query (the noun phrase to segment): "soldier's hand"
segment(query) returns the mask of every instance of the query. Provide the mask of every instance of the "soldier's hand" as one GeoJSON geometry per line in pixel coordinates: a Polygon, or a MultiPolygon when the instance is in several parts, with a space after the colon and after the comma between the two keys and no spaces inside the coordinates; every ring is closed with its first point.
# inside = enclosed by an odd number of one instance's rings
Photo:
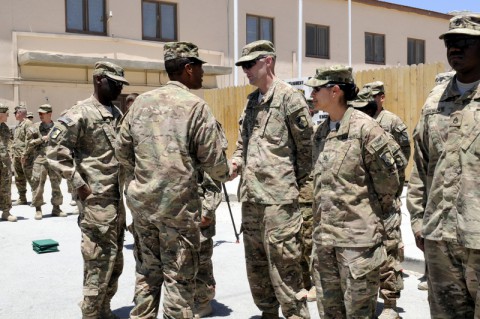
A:
{"type": "Polygon", "coordinates": [[[48,134],[44,136],[43,135],[42,140],[44,143],[48,142],[49,139],[49,135],[48,134]]]}
{"type": "Polygon", "coordinates": [[[420,231],[419,231],[414,234],[415,239],[415,242],[417,247],[424,252],[424,238],[422,236],[420,231]]]}
{"type": "Polygon", "coordinates": [[[231,167],[229,175],[229,179],[227,180],[231,181],[237,177],[238,175],[238,164],[237,166],[236,162],[233,161],[232,160],[230,168],[231,167]]]}
{"type": "Polygon", "coordinates": [[[83,185],[77,189],[77,193],[81,201],[85,201],[86,198],[92,193],[90,187],[86,184],[83,185]]]}
{"type": "Polygon", "coordinates": [[[211,224],[212,220],[212,219],[205,216],[202,216],[201,219],[200,227],[203,228],[207,227],[211,224]]]}
{"type": "Polygon", "coordinates": [[[26,161],[26,159],[23,155],[21,158],[21,164],[24,165],[25,165],[26,161]]]}

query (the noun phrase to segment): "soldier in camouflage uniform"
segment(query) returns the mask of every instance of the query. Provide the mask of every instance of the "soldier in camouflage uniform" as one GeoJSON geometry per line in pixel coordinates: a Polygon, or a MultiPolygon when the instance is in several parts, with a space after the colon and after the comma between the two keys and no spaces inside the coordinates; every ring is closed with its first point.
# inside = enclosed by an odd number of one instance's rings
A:
{"type": "Polygon", "coordinates": [[[313,264],[312,269],[317,290],[317,305],[321,318],[374,318],[379,284],[379,270],[386,257],[384,242],[383,216],[391,212],[400,183],[397,167],[402,168],[406,165],[406,160],[401,152],[400,147],[372,118],[361,112],[347,106],[347,102],[354,99],[358,90],[354,83],[350,67],[338,66],[317,69],[316,75],[305,83],[313,88],[312,96],[315,107],[330,114],[329,118],[318,127],[313,138],[314,217],[313,250],[312,254],[313,264]]]}
{"type": "Polygon", "coordinates": [[[34,189],[32,186],[32,181],[33,157],[25,155],[26,147],[26,132],[33,124],[30,120],[26,118],[27,110],[24,106],[16,106],[14,114],[18,123],[15,129],[12,148],[13,154],[13,162],[15,174],[15,183],[19,194],[19,198],[12,205],[27,205],[26,193],[27,189],[27,180],[30,185],[33,193],[34,189]]]}
{"type": "Polygon", "coordinates": [[[413,134],[414,146],[414,165],[409,183],[407,198],[407,207],[411,215],[411,222],[417,246],[425,252],[425,259],[428,269],[428,298],[432,318],[480,318],[480,311],[478,278],[480,278],[480,216],[478,212],[480,205],[479,189],[480,169],[480,40],[480,13],[453,17],[450,21],[449,30],[439,37],[445,41],[448,62],[456,73],[451,79],[436,86],[430,93],[423,107],[421,116],[413,134]]]}
{"type": "Polygon", "coordinates": [[[247,272],[251,292],[255,303],[262,312],[262,318],[279,318],[279,306],[286,318],[310,318],[306,302],[306,292],[303,288],[301,261],[300,231],[302,224],[302,214],[299,208],[299,193],[306,194],[311,170],[311,150],[312,123],[303,94],[279,79],[274,75],[275,57],[275,49],[271,41],[261,40],[246,45],[236,65],[241,67],[252,85],[259,88],[250,94],[239,124],[239,136],[232,160],[233,172],[241,175],[239,190],[239,199],[242,203],[242,224],[247,272]]]}
{"type": "Polygon", "coordinates": [[[12,206],[11,199],[11,184],[12,180],[11,167],[11,160],[9,152],[9,144],[11,136],[11,132],[6,123],[8,116],[8,108],[5,104],[0,104],[0,209],[2,212],[1,219],[6,221],[15,222],[17,221],[16,216],[11,215],[10,212],[12,206]]]}
{"type": "Polygon", "coordinates": [[[143,277],[141,282],[137,282],[135,305],[130,314],[131,319],[152,319],[157,317],[162,285],[165,285],[163,311],[163,318],[187,319],[193,318],[195,278],[199,265],[201,202],[198,192],[197,178],[200,168],[216,180],[226,180],[229,175],[229,167],[225,153],[226,141],[222,130],[205,102],[188,90],[202,88],[203,69],[197,46],[187,42],[171,42],[164,45],[165,67],[170,80],[166,85],[138,96],[124,118],[119,131],[116,154],[126,171],[125,191],[128,205],[132,213],[134,230],[138,238],[137,244],[141,262],[137,270],[143,277]]]}
{"type": "MultiPolygon", "coordinates": [[[[405,169],[399,169],[400,184],[392,210],[384,218],[385,233],[387,237],[384,242],[387,253],[387,262],[380,268],[380,296],[384,301],[384,307],[379,319],[400,318],[396,310],[396,301],[400,296],[400,292],[403,288],[403,283],[401,262],[403,261],[404,251],[400,228],[401,224],[401,202],[400,197],[402,193],[405,179],[405,169]]],[[[386,132],[390,133],[400,147],[405,158],[409,159],[411,150],[407,127],[401,119],[393,113],[384,109],[383,105],[385,98],[383,81],[376,81],[365,85],[358,95],[356,100],[351,104],[357,109],[362,110],[372,108],[373,112],[372,116],[386,132]]]]}
{"type": "Polygon", "coordinates": [[[34,115],[33,112],[27,112],[27,118],[33,122],[34,115]]]}
{"type": "Polygon", "coordinates": [[[47,162],[46,155],[46,149],[50,131],[54,124],[51,119],[52,113],[52,107],[48,103],[40,106],[38,111],[41,121],[32,125],[27,131],[26,138],[27,147],[25,153],[27,157],[33,156],[34,160],[32,179],[33,193],[32,204],[36,209],[35,220],[42,220],[42,212],[41,207],[44,203],[43,198],[44,186],[48,175],[50,181],[52,192],[52,197],[51,202],[53,206],[52,216],[65,217],[68,215],[61,210],[60,206],[63,202],[63,198],[60,187],[61,181],[61,176],[51,169],[47,162]]]}
{"type": "Polygon", "coordinates": [[[209,316],[213,311],[211,303],[215,295],[215,290],[216,282],[213,273],[212,254],[213,256],[213,241],[212,237],[215,236],[215,212],[222,200],[221,187],[221,183],[212,179],[205,173],[199,175],[199,194],[202,200],[202,221],[200,225],[200,255],[199,268],[196,276],[195,305],[194,313],[202,317],[209,316]]]}
{"type": "Polygon", "coordinates": [[[101,61],[96,63],[93,72],[94,93],[90,98],[79,102],[63,114],[55,124],[49,135],[49,147],[47,151],[48,164],[65,179],[70,180],[78,195],[78,204],[80,213],[78,221],[82,234],[81,250],[84,262],[83,300],[81,304],[83,319],[117,318],[110,309],[110,302],[117,290],[119,277],[123,269],[123,246],[125,223],[125,211],[120,191],[119,166],[114,150],[117,126],[122,115],[120,110],[111,103],[121,92],[124,84],[128,84],[122,68],[110,62],[101,61]]]}

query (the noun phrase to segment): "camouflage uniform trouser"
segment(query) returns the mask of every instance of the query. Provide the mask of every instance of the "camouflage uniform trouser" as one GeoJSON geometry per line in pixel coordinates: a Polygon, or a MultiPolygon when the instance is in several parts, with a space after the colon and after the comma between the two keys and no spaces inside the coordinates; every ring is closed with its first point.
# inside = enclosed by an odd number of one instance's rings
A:
{"type": "Polygon", "coordinates": [[[215,219],[213,219],[210,225],[205,228],[200,228],[200,239],[199,268],[196,276],[195,303],[202,304],[210,302],[215,297],[215,288],[216,282],[214,278],[212,258],[213,254],[213,240],[212,238],[215,234],[215,219]]]}
{"type": "Polygon", "coordinates": [[[280,305],[285,318],[295,315],[301,318],[310,318],[305,299],[299,301],[295,295],[303,288],[302,273],[300,262],[301,258],[300,245],[300,230],[302,223],[302,216],[296,204],[267,205],[245,202],[242,205],[242,222],[247,272],[251,292],[256,305],[262,312],[276,314],[280,305]]]}
{"type": "Polygon", "coordinates": [[[78,201],[77,203],[80,211],[79,220],[79,224],[82,234],[81,250],[84,262],[83,301],[81,305],[83,316],[89,318],[101,317],[102,313],[110,310],[110,302],[118,288],[118,280],[123,270],[123,247],[125,224],[125,211],[122,202],[110,200],[102,198],[94,198],[88,197],[84,202],[78,201]]]}
{"type": "Polygon", "coordinates": [[[32,189],[32,194],[34,191],[32,184],[33,158],[27,158],[26,163],[22,165],[20,157],[14,157],[14,163],[15,183],[20,197],[26,196],[27,186],[27,180],[30,185],[32,189]]]}
{"type": "Polygon", "coordinates": [[[194,294],[195,290],[195,276],[198,270],[200,241],[199,231],[198,227],[187,229],[179,229],[168,226],[161,222],[154,224],[133,212],[134,226],[135,232],[138,237],[137,248],[140,254],[141,263],[137,270],[138,274],[136,284],[136,290],[134,299],[135,305],[130,314],[130,319],[157,319],[162,285],[165,287],[163,309],[163,319],[193,319],[194,294]]]}
{"type": "Polygon", "coordinates": [[[375,248],[352,248],[324,246],[314,244],[312,257],[313,261],[312,271],[317,293],[317,307],[321,318],[344,318],[367,319],[375,318],[376,303],[379,286],[379,271],[380,265],[385,259],[385,252],[383,246],[375,248]]]}
{"type": "Polygon", "coordinates": [[[38,207],[42,206],[43,200],[44,186],[48,175],[49,176],[52,192],[51,205],[61,205],[63,202],[63,198],[60,187],[61,181],[61,176],[51,169],[48,163],[37,163],[35,162],[33,166],[32,181],[33,196],[32,201],[33,206],[38,207]]]}
{"type": "Polygon", "coordinates": [[[9,212],[12,206],[11,199],[11,187],[12,181],[11,168],[11,164],[9,160],[5,162],[0,162],[0,210],[3,212],[9,212]]]}
{"type": "Polygon", "coordinates": [[[428,272],[428,297],[430,308],[431,317],[436,319],[459,318],[480,318],[480,294],[478,282],[478,278],[480,278],[480,250],[476,249],[470,249],[453,242],[425,240],[425,260],[427,264],[428,272]]]}
{"type": "Polygon", "coordinates": [[[313,218],[312,205],[311,203],[304,203],[306,204],[299,203],[299,209],[302,214],[303,220],[301,231],[300,233],[302,258],[300,263],[302,268],[304,287],[308,290],[312,287],[311,272],[310,270],[312,247],[313,218]]]}
{"type": "Polygon", "coordinates": [[[400,297],[400,293],[404,286],[403,282],[401,262],[403,261],[403,245],[400,228],[401,222],[401,210],[396,213],[393,213],[386,219],[384,221],[387,238],[385,244],[387,255],[387,260],[385,264],[380,267],[380,297],[385,300],[395,300],[400,297]]]}

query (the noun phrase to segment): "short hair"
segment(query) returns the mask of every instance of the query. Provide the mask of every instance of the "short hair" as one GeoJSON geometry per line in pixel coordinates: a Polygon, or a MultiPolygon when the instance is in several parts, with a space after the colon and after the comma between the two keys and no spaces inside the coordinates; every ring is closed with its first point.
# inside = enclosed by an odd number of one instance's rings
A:
{"type": "Polygon", "coordinates": [[[173,59],[165,61],[165,68],[167,73],[170,79],[173,76],[180,75],[183,71],[186,65],[191,63],[196,64],[202,64],[202,62],[201,61],[194,58],[175,58],[177,59],[173,59]]]}

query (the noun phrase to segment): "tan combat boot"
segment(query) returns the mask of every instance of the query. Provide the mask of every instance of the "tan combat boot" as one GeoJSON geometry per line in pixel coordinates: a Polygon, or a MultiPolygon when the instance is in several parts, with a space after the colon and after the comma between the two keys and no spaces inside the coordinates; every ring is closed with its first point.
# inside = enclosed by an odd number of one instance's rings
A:
{"type": "Polygon", "coordinates": [[[200,317],[198,318],[208,317],[213,313],[213,309],[209,300],[208,302],[207,302],[200,304],[197,305],[194,310],[194,313],[200,317]]]}
{"type": "Polygon", "coordinates": [[[382,312],[378,318],[379,319],[399,319],[401,318],[397,312],[396,307],[396,300],[385,300],[384,303],[384,307],[382,311],[382,312]]]}
{"type": "Polygon", "coordinates": [[[59,205],[54,205],[53,208],[52,212],[52,216],[61,217],[65,217],[68,215],[60,209],[59,205]]]}
{"type": "Polygon", "coordinates": [[[1,218],[2,220],[11,222],[15,222],[17,221],[17,217],[12,215],[11,215],[9,211],[3,211],[2,214],[1,218]]]}
{"type": "Polygon", "coordinates": [[[36,212],[34,218],[36,220],[41,220],[43,218],[43,214],[41,208],[41,206],[37,206],[39,207],[36,207],[36,212]]]}
{"type": "Polygon", "coordinates": [[[17,201],[12,202],[12,206],[27,205],[27,200],[25,195],[20,195],[19,199],[15,200],[17,201]]]}

